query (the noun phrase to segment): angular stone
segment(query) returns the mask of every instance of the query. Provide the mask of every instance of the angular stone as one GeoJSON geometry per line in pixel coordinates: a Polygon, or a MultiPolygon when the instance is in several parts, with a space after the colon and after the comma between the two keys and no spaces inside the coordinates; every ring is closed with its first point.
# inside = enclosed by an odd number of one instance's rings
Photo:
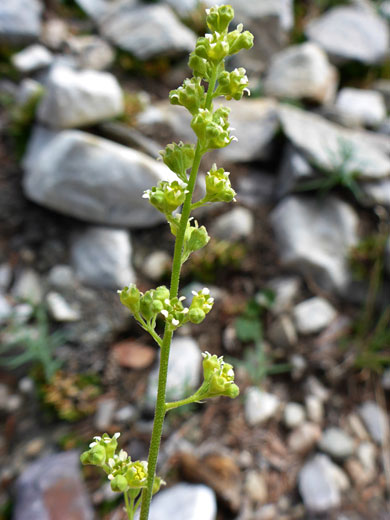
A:
{"type": "Polygon", "coordinates": [[[117,226],[136,227],[148,227],[166,220],[154,207],[142,198],[143,192],[163,179],[172,180],[174,176],[166,166],[137,151],[84,132],[72,130],[55,133],[47,132],[39,128],[33,136],[24,163],[25,169],[24,190],[28,198],[51,209],[87,221],[117,226]]]}
{"type": "Polygon", "coordinates": [[[238,142],[233,142],[228,146],[219,150],[218,155],[221,161],[232,162],[248,162],[269,158],[271,150],[270,145],[279,128],[279,124],[277,107],[277,103],[271,99],[245,99],[238,102],[234,101],[226,103],[231,110],[229,117],[230,126],[234,128],[231,134],[238,138],[238,142]]]}
{"type": "Polygon", "coordinates": [[[91,226],[84,231],[75,235],[72,240],[71,247],[71,256],[76,275],[83,283],[97,287],[113,289],[118,289],[135,282],[135,275],[131,266],[132,248],[129,233],[124,230],[91,226]]]}
{"type": "MultiPolygon", "coordinates": [[[[181,399],[191,394],[196,388],[199,382],[200,369],[202,356],[197,342],[192,337],[175,337],[172,342],[169,361],[167,385],[167,401],[171,401],[181,399]]],[[[150,373],[146,399],[148,407],[154,405],[156,399],[158,379],[158,366],[150,373]]]]}
{"type": "Polygon", "coordinates": [[[323,298],[319,297],[313,297],[302,302],[295,306],[293,313],[298,332],[302,334],[311,334],[319,332],[326,327],[333,321],[337,314],[337,312],[329,302],[323,298]]]}
{"type": "Polygon", "coordinates": [[[49,75],[45,93],[38,107],[37,116],[39,121],[54,128],[68,128],[88,125],[118,116],[124,111],[122,89],[113,74],[89,70],[77,71],[62,65],[58,65],[53,67],[49,75]]]}
{"type": "Polygon", "coordinates": [[[326,429],[323,433],[318,445],[320,449],[328,454],[332,457],[336,459],[342,459],[346,458],[350,456],[354,453],[355,449],[355,444],[353,439],[345,432],[341,428],[331,427],[326,429]]]}
{"type": "Polygon", "coordinates": [[[304,155],[309,162],[322,168],[331,171],[345,160],[345,147],[351,148],[352,154],[345,167],[349,172],[359,172],[359,178],[382,178],[390,175],[390,159],[380,143],[368,138],[363,139],[361,134],[342,127],[328,121],[317,115],[293,107],[281,106],[279,110],[281,122],[284,132],[288,138],[304,155]]]}
{"type": "MultiPolygon", "coordinates": [[[[217,512],[217,507],[215,494],[212,489],[202,484],[196,484],[179,483],[166,490],[160,491],[153,499],[151,506],[149,520],[214,520],[217,512]]],[[[139,520],[139,512],[135,516],[135,520],[139,520]]]]}
{"type": "Polygon", "coordinates": [[[306,462],[299,474],[299,490],[305,505],[309,511],[321,513],[326,512],[330,509],[337,507],[341,501],[339,487],[335,481],[332,469],[332,464],[329,458],[324,455],[317,455],[309,461],[306,462]]]}
{"type": "Polygon", "coordinates": [[[0,42],[13,45],[18,45],[35,41],[39,36],[41,29],[41,15],[43,10],[43,6],[40,0],[2,0],[0,3],[0,42]]]}
{"type": "Polygon", "coordinates": [[[349,248],[358,242],[357,228],[358,224],[358,218],[352,207],[333,197],[318,199],[295,196],[291,196],[282,200],[271,214],[271,223],[275,233],[278,244],[283,265],[293,268],[305,276],[311,277],[322,287],[327,290],[337,290],[342,291],[347,285],[350,278],[347,261],[349,248]]]}
{"type": "Polygon", "coordinates": [[[246,391],[245,408],[245,416],[246,420],[250,426],[253,426],[264,423],[275,415],[279,408],[280,403],[279,399],[276,395],[265,392],[256,387],[251,387],[246,391]]]}
{"type": "Polygon", "coordinates": [[[49,66],[53,62],[53,57],[51,53],[44,46],[37,44],[28,47],[24,49],[18,53],[13,55],[11,59],[12,63],[17,70],[22,73],[30,73],[35,71],[49,66]]]}
{"type": "Polygon", "coordinates": [[[196,40],[195,34],[178,20],[171,9],[164,4],[133,7],[129,6],[123,2],[100,21],[100,28],[103,36],[122,49],[131,53],[140,60],[146,60],[161,55],[174,55],[187,53],[193,50],[196,40]]]}
{"type": "Polygon", "coordinates": [[[218,217],[214,221],[210,229],[210,235],[211,235],[221,240],[225,240],[233,242],[242,239],[247,239],[252,235],[254,228],[254,217],[251,211],[242,207],[237,207],[218,217]]]}
{"type": "Polygon", "coordinates": [[[13,520],[49,520],[53,519],[60,520],[94,520],[94,514],[80,472],[79,452],[71,451],[45,457],[38,460],[29,466],[18,479],[16,485],[16,497],[13,520]]]}
{"type": "Polygon", "coordinates": [[[355,60],[368,64],[381,63],[384,59],[390,46],[390,34],[386,21],[372,11],[361,9],[355,6],[340,6],[329,10],[319,18],[312,21],[308,24],[305,31],[308,38],[317,43],[334,59],[355,60]]]}
{"type": "Polygon", "coordinates": [[[352,88],[342,88],[338,94],[335,104],[335,106],[343,121],[351,126],[362,126],[377,127],[386,118],[386,106],[383,96],[378,92],[374,90],[368,90],[352,88]]]}
{"type": "Polygon", "coordinates": [[[276,54],[272,57],[268,72],[264,82],[265,94],[282,98],[305,99],[311,100],[320,103],[327,103],[333,100],[336,92],[338,76],[337,71],[328,61],[327,57],[324,51],[315,44],[309,42],[289,47],[276,54]]]}

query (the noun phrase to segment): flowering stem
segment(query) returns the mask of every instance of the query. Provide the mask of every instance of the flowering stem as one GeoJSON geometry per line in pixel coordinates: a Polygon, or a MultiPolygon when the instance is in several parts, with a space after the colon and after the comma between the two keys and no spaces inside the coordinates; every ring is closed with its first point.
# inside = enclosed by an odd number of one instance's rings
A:
{"type": "Polygon", "coordinates": [[[127,492],[128,491],[124,492],[124,496],[125,502],[126,510],[129,520],[133,520],[134,516],[133,508],[130,505],[128,496],[127,492]]]}

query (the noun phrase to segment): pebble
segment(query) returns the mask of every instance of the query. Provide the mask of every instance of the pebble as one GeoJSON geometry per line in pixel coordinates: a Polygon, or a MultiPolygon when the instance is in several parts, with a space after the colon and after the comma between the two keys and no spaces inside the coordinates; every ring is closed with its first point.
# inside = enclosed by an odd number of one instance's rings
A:
{"type": "MultiPolygon", "coordinates": [[[[209,487],[202,484],[197,484],[179,483],[166,490],[160,491],[153,499],[151,505],[149,519],[154,520],[214,520],[217,512],[217,505],[214,491],[209,487]]],[[[138,512],[135,516],[135,520],[139,520],[138,512]]]]}
{"type": "Polygon", "coordinates": [[[337,314],[336,310],[333,307],[328,301],[320,297],[314,297],[300,303],[294,307],[293,314],[296,326],[299,333],[304,335],[318,333],[330,324],[335,318],[337,314]]]}
{"type": "Polygon", "coordinates": [[[268,328],[267,333],[270,340],[275,346],[280,347],[287,349],[291,347],[296,344],[298,339],[294,325],[291,319],[288,315],[282,314],[275,319],[268,328]]]}
{"type": "Polygon", "coordinates": [[[111,398],[107,398],[98,402],[97,409],[94,418],[94,425],[96,429],[100,432],[104,432],[111,426],[114,414],[117,407],[117,403],[116,399],[111,398]]]}
{"type": "Polygon", "coordinates": [[[117,343],[112,346],[112,353],[115,360],[120,366],[137,370],[141,370],[146,368],[152,364],[156,356],[156,351],[154,348],[132,340],[124,340],[117,343]]]}
{"type": "Polygon", "coordinates": [[[117,410],[114,415],[114,420],[123,423],[127,424],[131,423],[135,421],[138,415],[137,409],[134,406],[130,405],[125,405],[117,410]]]}
{"type": "Polygon", "coordinates": [[[75,287],[76,281],[74,270],[71,266],[63,264],[59,264],[51,268],[48,275],[48,283],[53,287],[57,289],[70,289],[75,287]]]}
{"type": "Polygon", "coordinates": [[[315,513],[322,513],[339,506],[341,501],[340,491],[339,486],[335,480],[332,469],[333,465],[330,460],[326,455],[317,455],[305,463],[299,474],[299,490],[305,505],[308,510],[315,513]]]}
{"type": "Polygon", "coordinates": [[[324,418],[324,410],[323,401],[314,395],[309,395],[305,397],[305,403],[307,415],[310,421],[320,424],[324,418]]]}
{"type": "Polygon", "coordinates": [[[42,438],[38,437],[29,441],[26,445],[24,451],[25,455],[30,458],[35,457],[40,453],[41,453],[45,446],[45,440],[42,438]]]}
{"type": "Polygon", "coordinates": [[[161,279],[163,275],[169,271],[172,261],[171,256],[167,252],[163,251],[155,251],[144,259],[142,266],[143,273],[148,277],[153,280],[157,281],[161,279]]]}
{"type": "Polygon", "coordinates": [[[286,404],[283,417],[286,427],[292,429],[297,427],[301,425],[305,421],[306,415],[304,407],[300,403],[291,402],[286,404]]]}
{"type": "Polygon", "coordinates": [[[292,306],[294,301],[297,297],[301,286],[301,279],[296,276],[290,276],[288,277],[278,277],[273,279],[267,284],[267,288],[271,289],[274,293],[275,298],[271,310],[272,313],[277,315],[285,311],[289,311],[292,306]]]}
{"type": "Polygon", "coordinates": [[[376,447],[373,443],[369,442],[363,442],[358,445],[357,451],[357,456],[359,460],[366,470],[367,471],[374,475],[376,471],[376,463],[377,451],[376,447]]]}
{"type": "Polygon", "coordinates": [[[25,376],[19,380],[18,387],[19,391],[24,394],[29,395],[31,395],[35,388],[35,384],[33,379],[27,376],[25,376]]]}
{"type": "Polygon", "coordinates": [[[386,107],[384,98],[379,92],[372,90],[360,89],[345,87],[339,91],[335,104],[337,110],[342,119],[350,126],[360,126],[377,127],[386,118],[386,107]]]}
{"type": "Polygon", "coordinates": [[[320,449],[328,454],[332,457],[336,459],[344,459],[352,455],[355,451],[355,443],[353,439],[345,432],[341,429],[336,427],[330,427],[323,431],[322,436],[318,444],[320,449]]]}
{"type": "Polygon", "coordinates": [[[329,400],[331,393],[329,389],[325,387],[319,379],[314,376],[309,376],[305,382],[305,389],[308,395],[313,395],[317,397],[323,403],[329,400]]]}
{"type": "Polygon", "coordinates": [[[214,219],[213,223],[210,229],[210,235],[220,240],[225,240],[233,242],[242,239],[248,239],[253,235],[254,227],[254,216],[251,210],[241,207],[237,207],[214,219]]]}
{"type": "Polygon", "coordinates": [[[291,374],[293,380],[297,380],[301,379],[307,367],[307,362],[306,360],[302,355],[298,354],[293,354],[289,359],[289,361],[292,367],[291,374]]]}
{"type": "Polygon", "coordinates": [[[256,470],[252,470],[247,473],[245,481],[245,492],[248,497],[254,502],[258,504],[263,504],[267,501],[268,495],[267,484],[262,474],[256,470]]]}
{"type": "Polygon", "coordinates": [[[251,387],[247,389],[245,399],[245,409],[244,407],[246,421],[251,426],[253,426],[264,423],[275,416],[279,409],[280,401],[276,395],[263,391],[256,387],[251,387]]]}
{"type": "Polygon", "coordinates": [[[306,453],[312,449],[321,437],[321,428],[316,424],[309,422],[305,422],[289,434],[287,441],[288,446],[291,451],[302,454],[306,453]]]}
{"type": "Polygon", "coordinates": [[[379,444],[384,444],[389,435],[387,414],[383,410],[376,402],[372,401],[367,401],[359,407],[358,411],[366,426],[373,440],[379,444]]]}
{"type": "Polygon", "coordinates": [[[34,44],[13,55],[11,61],[13,65],[20,73],[27,74],[31,73],[40,69],[48,67],[53,61],[53,56],[49,50],[45,46],[38,44],[34,44]]]}
{"type": "Polygon", "coordinates": [[[46,296],[47,305],[50,313],[55,320],[59,322],[72,322],[77,321],[81,319],[81,315],[79,311],[68,304],[64,297],[60,294],[56,292],[49,292],[46,296]]]}
{"type": "Polygon", "coordinates": [[[30,303],[34,304],[38,304],[42,302],[43,294],[42,283],[38,274],[31,268],[24,268],[22,272],[18,275],[14,284],[12,288],[12,294],[15,299],[28,301],[30,303]]]}

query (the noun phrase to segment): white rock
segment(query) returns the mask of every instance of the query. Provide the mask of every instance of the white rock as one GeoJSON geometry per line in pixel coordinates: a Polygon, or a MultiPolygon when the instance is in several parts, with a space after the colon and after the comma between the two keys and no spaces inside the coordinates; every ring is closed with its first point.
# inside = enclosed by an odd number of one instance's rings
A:
{"type": "MultiPolygon", "coordinates": [[[[169,360],[167,386],[167,401],[171,401],[181,399],[190,395],[196,388],[199,382],[201,362],[202,358],[200,349],[196,341],[190,337],[177,337],[172,340],[169,360]]],[[[150,373],[146,398],[148,407],[154,405],[156,399],[158,379],[158,366],[150,373]]]]}
{"type": "MultiPolygon", "coordinates": [[[[172,7],[177,14],[182,18],[189,19],[193,13],[198,7],[199,9],[199,4],[198,0],[165,0],[165,3],[172,7]]],[[[205,7],[211,7],[216,4],[214,0],[203,0],[202,3],[205,7]]]]}
{"type": "Polygon", "coordinates": [[[316,333],[322,330],[331,323],[338,313],[328,301],[320,297],[314,297],[300,303],[294,307],[293,313],[298,332],[302,334],[311,334],[316,333]]]}
{"type": "Polygon", "coordinates": [[[299,473],[299,490],[307,509],[313,512],[326,512],[330,509],[337,507],[341,501],[339,486],[334,479],[334,473],[332,470],[332,464],[329,458],[324,455],[317,455],[306,463],[299,473]]]}
{"type": "Polygon", "coordinates": [[[0,5],[0,41],[7,42],[13,45],[16,44],[18,45],[36,40],[39,36],[41,28],[41,14],[43,10],[43,6],[40,0],[1,0],[0,5]]]}
{"type": "Polygon", "coordinates": [[[371,206],[380,205],[390,207],[390,178],[386,178],[375,182],[365,182],[360,184],[360,187],[363,194],[362,200],[361,202],[366,205],[371,206]]]}
{"type": "Polygon", "coordinates": [[[290,276],[286,277],[278,277],[271,280],[266,286],[273,291],[275,295],[275,299],[271,308],[271,312],[277,315],[281,313],[290,309],[299,292],[300,288],[301,282],[300,278],[296,276],[290,276]]]}
{"type": "Polygon", "coordinates": [[[17,277],[15,282],[12,288],[12,294],[16,299],[20,300],[24,300],[32,303],[33,304],[39,304],[42,300],[43,294],[42,283],[38,274],[31,268],[25,268],[17,277]]]}
{"type": "Polygon", "coordinates": [[[352,438],[345,432],[341,429],[336,427],[330,427],[323,431],[322,436],[319,442],[319,448],[328,454],[332,457],[338,459],[342,459],[346,458],[350,456],[354,453],[355,449],[355,444],[352,438]]]}
{"type": "Polygon", "coordinates": [[[348,266],[348,256],[350,247],[358,242],[357,230],[358,226],[358,217],[352,207],[338,199],[331,197],[319,199],[312,199],[301,196],[289,196],[281,201],[271,214],[271,223],[275,233],[280,252],[282,264],[294,269],[304,275],[314,279],[319,286],[327,290],[335,290],[342,291],[348,284],[350,277],[348,266]]]}
{"type": "Polygon", "coordinates": [[[237,207],[218,217],[214,220],[210,230],[210,235],[222,240],[232,241],[233,242],[242,239],[248,239],[252,235],[254,228],[254,217],[252,211],[242,207],[237,207]]]}
{"type": "Polygon", "coordinates": [[[335,105],[342,118],[353,125],[357,125],[375,127],[379,125],[386,117],[386,106],[383,96],[378,92],[374,90],[367,90],[352,88],[342,88],[339,93],[336,100],[335,105]]]}
{"type": "Polygon", "coordinates": [[[264,82],[265,94],[282,98],[305,99],[316,101],[320,103],[327,103],[333,100],[336,92],[338,75],[335,67],[329,64],[327,57],[324,51],[315,44],[308,42],[302,44],[289,47],[273,56],[270,65],[267,75],[264,82]]]}
{"type": "Polygon", "coordinates": [[[131,405],[125,405],[117,410],[114,415],[114,420],[119,422],[121,423],[125,423],[127,424],[133,422],[137,417],[138,416],[137,411],[135,407],[131,405]]]}
{"type": "Polygon", "coordinates": [[[234,129],[231,134],[238,138],[238,142],[233,142],[228,146],[219,150],[218,153],[220,160],[228,162],[248,162],[268,158],[271,151],[270,145],[279,128],[279,124],[277,108],[277,103],[272,99],[263,98],[263,99],[242,99],[239,104],[233,101],[227,103],[231,111],[229,118],[230,125],[234,129]]]}
{"type": "Polygon", "coordinates": [[[115,57],[114,49],[105,40],[94,35],[85,35],[83,36],[74,36],[67,39],[67,45],[70,51],[76,58],[81,68],[99,70],[103,70],[109,68],[113,64],[115,57]]]}
{"type": "Polygon", "coordinates": [[[171,265],[171,256],[167,252],[163,251],[156,251],[145,257],[142,267],[144,274],[153,280],[160,280],[163,275],[167,272],[171,265]]]}
{"type": "MultiPolygon", "coordinates": [[[[288,138],[304,155],[308,161],[328,171],[333,171],[338,163],[345,162],[345,148],[351,149],[351,156],[344,168],[351,172],[359,172],[359,178],[369,180],[390,176],[390,159],[383,147],[378,141],[377,137],[370,139],[369,133],[362,134],[342,127],[326,120],[318,115],[289,106],[284,105],[279,107],[279,114],[284,133],[288,138]]],[[[389,144],[387,138],[387,147],[389,144]]]]}
{"type": "Polygon", "coordinates": [[[305,390],[308,395],[313,395],[319,399],[323,403],[329,400],[331,394],[330,390],[323,385],[321,381],[314,376],[309,376],[305,382],[305,390]]]}
{"type": "Polygon", "coordinates": [[[373,83],[372,88],[381,94],[384,98],[387,110],[390,110],[390,80],[388,79],[381,79],[383,80],[378,80],[373,83]]]}
{"type": "Polygon", "coordinates": [[[360,461],[367,471],[374,475],[376,470],[376,461],[377,453],[376,446],[369,442],[363,442],[358,445],[357,451],[357,455],[360,461]]]}
{"type": "Polygon", "coordinates": [[[49,311],[55,320],[61,322],[71,322],[79,320],[81,317],[80,312],[76,309],[69,305],[61,294],[54,292],[50,292],[46,295],[46,299],[48,306],[49,311]]]}
{"type": "Polygon", "coordinates": [[[12,64],[19,72],[27,74],[35,71],[49,66],[53,61],[53,57],[49,50],[42,45],[34,44],[24,49],[18,53],[13,55],[11,59],[12,64]]]}
{"type": "Polygon", "coordinates": [[[135,282],[135,275],[131,266],[132,248],[129,234],[126,230],[90,226],[85,231],[75,235],[72,240],[71,247],[71,254],[72,262],[76,275],[83,283],[98,287],[114,289],[121,289],[125,286],[135,282]]]}
{"type": "Polygon", "coordinates": [[[68,26],[66,22],[60,18],[51,18],[44,22],[40,39],[45,45],[51,49],[59,51],[63,45],[67,40],[69,36],[69,30],[68,26]]]}
{"type": "Polygon", "coordinates": [[[49,75],[45,93],[38,107],[37,116],[39,121],[54,128],[68,128],[88,125],[116,117],[122,113],[124,109],[122,89],[113,74],[89,70],[77,71],[62,65],[55,65],[49,75]]]}
{"type": "Polygon", "coordinates": [[[293,4],[292,0],[263,0],[260,2],[256,0],[247,0],[243,2],[239,0],[231,0],[230,3],[234,9],[237,17],[243,17],[251,19],[257,19],[271,17],[276,17],[279,19],[281,27],[286,30],[290,30],[293,26],[294,21],[293,18],[293,4]]]}
{"type": "Polygon", "coordinates": [[[12,313],[12,307],[9,303],[5,296],[3,296],[0,292],[0,324],[4,323],[11,317],[12,313]]]}
{"type": "Polygon", "coordinates": [[[384,411],[376,402],[372,401],[365,401],[359,409],[359,413],[363,420],[371,436],[374,441],[380,444],[384,444],[389,435],[389,431],[387,414],[384,411]]]}
{"type": "Polygon", "coordinates": [[[262,474],[256,470],[252,470],[247,473],[245,481],[245,492],[248,497],[254,502],[258,504],[261,503],[266,503],[268,495],[267,484],[262,474]]]}
{"type": "Polygon", "coordinates": [[[375,13],[352,6],[340,6],[329,10],[319,18],[312,21],[306,26],[306,34],[310,40],[316,41],[332,58],[346,60],[356,60],[368,64],[372,64],[382,62],[388,52],[390,45],[389,30],[385,21],[375,13]]]}
{"type": "Polygon", "coordinates": [[[73,288],[76,282],[74,270],[70,265],[60,264],[53,267],[49,272],[48,277],[48,281],[51,286],[58,289],[62,289],[73,288]]]}
{"type": "Polygon", "coordinates": [[[140,60],[146,60],[161,55],[170,55],[186,53],[192,51],[195,45],[196,38],[194,33],[187,27],[180,22],[169,7],[163,4],[155,5],[142,5],[134,8],[125,3],[123,3],[99,21],[102,35],[122,49],[131,53],[140,60]]]}
{"type": "Polygon", "coordinates": [[[293,354],[289,359],[289,363],[290,363],[292,367],[291,372],[292,378],[293,380],[297,380],[301,379],[307,367],[307,362],[305,358],[301,355],[299,354],[293,354]]]}
{"type": "Polygon", "coordinates": [[[50,208],[86,221],[118,226],[135,227],[148,227],[164,220],[162,215],[142,197],[144,191],[164,179],[172,180],[174,176],[166,166],[137,151],[84,132],[72,130],[55,133],[47,133],[39,127],[32,138],[24,163],[25,168],[24,189],[27,196],[36,202],[50,208]]]}
{"type": "MultiPolygon", "coordinates": [[[[96,22],[108,14],[116,9],[124,0],[76,0],[76,3],[83,9],[86,14],[96,22]]],[[[129,9],[137,5],[139,0],[126,0],[126,4],[129,9]]]]}
{"type": "Polygon", "coordinates": [[[111,426],[113,418],[114,413],[117,406],[117,400],[110,398],[106,398],[106,399],[99,401],[98,405],[94,419],[94,425],[96,429],[103,432],[107,430],[111,426]]]}
{"type": "Polygon", "coordinates": [[[256,387],[251,387],[246,391],[245,402],[245,416],[246,420],[251,427],[265,422],[275,416],[279,408],[280,402],[279,398],[276,395],[265,392],[256,387]]]}
{"type": "Polygon", "coordinates": [[[324,416],[324,410],[323,401],[314,395],[309,395],[305,397],[305,403],[308,419],[315,423],[322,423],[324,416]]]}
{"type": "Polygon", "coordinates": [[[24,78],[19,85],[19,87],[16,96],[16,101],[19,106],[23,107],[30,103],[34,100],[38,101],[40,97],[44,91],[42,84],[35,80],[30,78],[24,78]]]}
{"type": "MultiPolygon", "coordinates": [[[[154,520],[215,520],[217,509],[216,499],[214,491],[210,488],[202,484],[196,484],[179,483],[166,490],[161,490],[153,499],[151,505],[149,519],[154,520]]],[[[135,520],[139,520],[139,512],[135,516],[135,520]]]]}
{"type": "Polygon", "coordinates": [[[290,451],[295,453],[304,454],[310,451],[315,445],[321,436],[321,431],[320,427],[316,424],[309,422],[303,422],[302,424],[292,431],[288,437],[287,442],[290,451]]]}
{"type": "Polygon", "coordinates": [[[286,404],[284,411],[284,422],[287,427],[291,429],[300,426],[304,421],[306,416],[304,407],[300,403],[291,402],[286,404]]]}

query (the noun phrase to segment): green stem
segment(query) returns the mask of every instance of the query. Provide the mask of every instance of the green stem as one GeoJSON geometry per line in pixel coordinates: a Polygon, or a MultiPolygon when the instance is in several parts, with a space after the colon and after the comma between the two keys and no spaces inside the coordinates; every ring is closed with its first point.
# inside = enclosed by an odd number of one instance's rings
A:
{"type": "Polygon", "coordinates": [[[127,492],[124,492],[124,494],[126,510],[128,517],[129,520],[133,520],[134,516],[133,508],[131,506],[129,502],[128,496],[127,492]]]}
{"type": "Polygon", "coordinates": [[[202,393],[204,396],[204,392],[205,384],[203,384],[195,393],[187,398],[180,400],[172,402],[165,403],[165,410],[168,411],[179,407],[184,405],[193,403],[194,402],[199,402],[202,398],[202,393]]]}
{"type": "MultiPolygon", "coordinates": [[[[161,440],[163,425],[166,411],[165,402],[166,388],[170,347],[173,334],[166,323],[161,347],[159,377],[158,382],[157,399],[156,403],[154,421],[149,451],[148,462],[148,476],[147,487],[143,490],[140,516],[140,520],[148,520],[158,456],[161,440]]],[[[191,212],[192,197],[201,160],[203,154],[202,149],[202,144],[198,139],[196,147],[195,154],[187,187],[188,192],[183,205],[179,228],[176,238],[173,259],[170,292],[170,298],[176,297],[178,292],[185,234],[189,217],[191,212]]],[[[206,108],[210,110],[212,101],[212,95],[216,82],[217,72],[215,67],[210,83],[206,99],[206,108]]]]}

